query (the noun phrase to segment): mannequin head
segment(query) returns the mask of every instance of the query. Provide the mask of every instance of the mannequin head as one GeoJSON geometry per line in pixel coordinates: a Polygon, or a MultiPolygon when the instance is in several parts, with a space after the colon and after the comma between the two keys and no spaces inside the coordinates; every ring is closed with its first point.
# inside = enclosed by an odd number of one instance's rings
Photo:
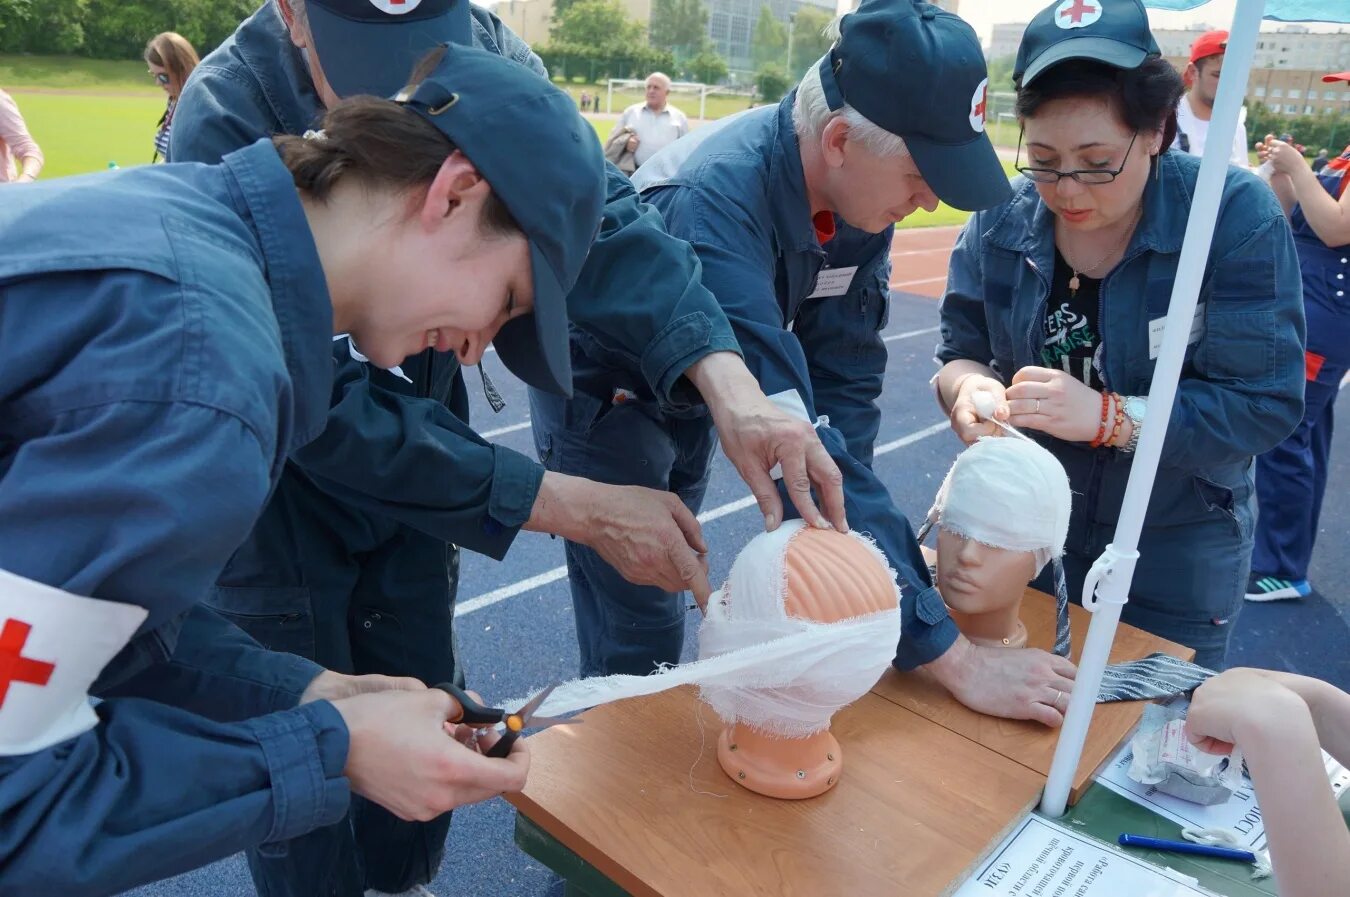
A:
{"type": "Polygon", "coordinates": [[[735,688],[703,688],[703,696],[728,725],[719,738],[718,758],[731,780],[758,793],[781,798],[808,798],[824,792],[837,782],[842,766],[842,750],[827,726],[833,713],[867,693],[890,662],[899,633],[898,592],[894,573],[879,550],[861,535],[806,527],[799,521],[788,521],[775,532],[758,534],[737,557],[726,585],[714,597],[700,633],[700,658],[734,647],[786,652],[772,661],[772,676],[757,672],[735,688]]]}
{"type": "Polygon", "coordinates": [[[1067,531],[1071,496],[1068,480],[1058,460],[1045,449],[1028,440],[1013,438],[984,438],[959,455],[942,486],[930,517],[938,528],[937,585],[960,630],[978,644],[1021,646],[1027,637],[1018,617],[1023,591],[1045,565],[1062,554],[1067,531]]]}

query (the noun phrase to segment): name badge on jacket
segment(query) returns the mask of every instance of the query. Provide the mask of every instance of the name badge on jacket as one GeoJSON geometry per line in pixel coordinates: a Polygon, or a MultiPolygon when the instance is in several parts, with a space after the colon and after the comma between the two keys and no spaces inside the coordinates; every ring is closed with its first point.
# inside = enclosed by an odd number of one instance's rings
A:
{"type": "MultiPolygon", "coordinates": [[[[1149,360],[1156,360],[1159,356],[1166,324],[1166,316],[1154,319],[1149,322],[1149,360]]],[[[1192,345],[1198,342],[1204,332],[1206,303],[1198,303],[1193,316],[1187,344],[1192,345]]]]}
{"type": "Polygon", "coordinates": [[[837,268],[825,268],[820,271],[817,277],[814,290],[807,298],[811,299],[843,296],[848,293],[853,279],[859,266],[837,268]]]}

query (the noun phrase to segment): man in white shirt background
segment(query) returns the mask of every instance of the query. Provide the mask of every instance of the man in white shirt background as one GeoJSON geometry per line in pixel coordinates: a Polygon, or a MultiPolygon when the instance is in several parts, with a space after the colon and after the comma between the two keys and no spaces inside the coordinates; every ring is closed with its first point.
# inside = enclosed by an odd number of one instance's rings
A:
{"type": "Polygon", "coordinates": [[[646,78],[646,102],[633,104],[624,110],[617,127],[627,127],[633,132],[629,140],[628,149],[635,153],[635,161],[639,167],[660,150],[689,132],[689,123],[684,113],[667,102],[672,80],[662,72],[654,72],[646,78]]]}
{"type": "MultiPolygon", "coordinates": [[[[1198,156],[1203,154],[1228,38],[1228,31],[1216,30],[1203,33],[1192,44],[1189,64],[1182,77],[1190,88],[1178,105],[1177,115],[1178,131],[1176,144],[1179,149],[1198,156]]],[[[1247,152],[1246,109],[1244,105],[1234,137],[1229,163],[1242,168],[1250,167],[1247,152]]]]}

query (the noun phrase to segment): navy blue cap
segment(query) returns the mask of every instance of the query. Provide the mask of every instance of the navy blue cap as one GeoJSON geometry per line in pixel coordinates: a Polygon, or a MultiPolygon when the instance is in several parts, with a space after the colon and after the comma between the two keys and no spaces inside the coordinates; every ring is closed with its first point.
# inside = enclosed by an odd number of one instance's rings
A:
{"type": "Polygon", "coordinates": [[[926,182],[941,200],[959,209],[973,211],[994,207],[1012,196],[1008,181],[984,128],[988,79],[982,48],[974,30],[962,19],[931,4],[909,0],[864,0],[857,10],[841,19],[841,36],[819,65],[824,97],[833,111],[847,104],[877,126],[903,139],[926,182]]]}
{"type": "Polygon", "coordinates": [[[1142,0],[1057,0],[1034,17],[1025,30],[1015,63],[1013,78],[1019,86],[1025,87],[1050,66],[1070,59],[1089,59],[1122,69],[1138,68],[1148,57],[1162,55],[1151,31],[1142,0]]]}
{"type": "Polygon", "coordinates": [[[534,290],[533,313],[513,319],[503,326],[493,341],[500,358],[514,374],[531,386],[570,397],[572,388],[566,295],[575,283],[599,228],[606,197],[605,163],[598,139],[569,96],[530,69],[496,54],[466,46],[450,45],[436,68],[420,83],[409,85],[394,98],[436,126],[469,159],[510,212],[529,240],[534,290]]]}
{"type": "Polygon", "coordinates": [[[418,60],[435,47],[445,43],[471,44],[472,38],[470,0],[305,0],[310,33],[326,79],[339,98],[363,94],[385,97],[390,96],[403,86],[418,60]]]}

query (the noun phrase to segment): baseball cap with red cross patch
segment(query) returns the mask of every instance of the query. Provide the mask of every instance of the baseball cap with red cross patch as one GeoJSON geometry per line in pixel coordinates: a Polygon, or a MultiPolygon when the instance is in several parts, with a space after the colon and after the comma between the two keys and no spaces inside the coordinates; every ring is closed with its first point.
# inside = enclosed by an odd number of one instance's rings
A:
{"type": "Polygon", "coordinates": [[[1089,59],[1122,69],[1138,68],[1148,57],[1160,55],[1160,50],[1152,34],[1142,0],[1056,0],[1035,16],[1024,31],[1013,72],[1014,81],[1021,87],[1027,86],[1041,73],[1057,63],[1072,59],[1089,59]]]}
{"type": "Polygon", "coordinates": [[[325,77],[340,98],[361,94],[388,97],[403,87],[416,64],[427,52],[444,43],[467,45],[472,43],[472,23],[469,0],[305,0],[309,28],[325,77]]]}
{"type": "Polygon", "coordinates": [[[973,29],[964,20],[929,3],[912,0],[863,0],[857,10],[841,19],[839,39],[820,62],[819,71],[824,96],[832,111],[849,105],[875,125],[903,139],[921,175],[941,200],[961,210],[989,209],[1011,197],[1008,181],[985,130],[988,78],[981,45],[973,29]]]}

